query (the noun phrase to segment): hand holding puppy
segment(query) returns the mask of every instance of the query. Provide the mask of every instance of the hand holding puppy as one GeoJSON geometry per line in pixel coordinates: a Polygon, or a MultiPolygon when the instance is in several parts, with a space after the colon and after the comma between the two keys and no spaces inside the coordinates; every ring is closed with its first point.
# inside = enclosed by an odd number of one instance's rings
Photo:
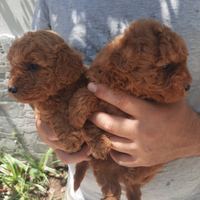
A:
{"type": "MultiPolygon", "coordinates": [[[[112,142],[112,147],[111,154],[113,158],[118,164],[126,166],[149,166],[167,162],[179,158],[199,155],[199,151],[198,151],[200,139],[198,135],[198,131],[200,122],[199,116],[192,110],[185,99],[184,97],[178,102],[170,104],[164,104],[147,101],[130,96],[126,96],[113,95],[112,91],[101,85],[90,83],[87,88],[98,97],[114,105],[124,111],[132,115],[136,119],[125,119],[103,113],[95,113],[88,119],[101,128],[113,134],[113,137],[110,138],[112,142]]],[[[89,160],[87,155],[88,151],[87,147],[85,147],[78,153],[71,155],[66,153],[59,144],[58,140],[51,129],[49,125],[41,122],[36,115],[36,126],[42,141],[55,150],[56,154],[62,162],[67,164],[78,163],[84,160],[89,160]]]]}
{"type": "MultiPolygon", "coordinates": [[[[58,139],[53,132],[50,127],[49,124],[43,122],[39,119],[37,115],[35,116],[36,122],[36,127],[39,135],[42,141],[43,142],[53,149],[54,149],[55,152],[58,158],[65,164],[70,164],[77,163],[81,162],[85,160],[89,161],[90,159],[87,154],[88,152],[88,148],[89,147],[85,146],[78,152],[73,154],[70,154],[64,151],[64,150],[61,146],[58,139]]],[[[83,141],[84,143],[84,140],[83,141]]]]}
{"type": "Polygon", "coordinates": [[[194,156],[200,155],[199,151],[200,143],[200,137],[198,133],[200,122],[199,115],[193,111],[191,107],[188,104],[185,98],[180,99],[178,102],[166,104],[143,100],[129,95],[114,95],[111,90],[99,84],[89,83],[88,89],[98,97],[117,107],[134,118],[128,119],[110,115],[100,112],[95,113],[88,119],[102,129],[113,134],[114,135],[110,139],[112,143],[111,147],[112,149],[110,153],[113,159],[120,165],[131,167],[144,166],[150,166],[171,161],[178,158],[194,156]]]}

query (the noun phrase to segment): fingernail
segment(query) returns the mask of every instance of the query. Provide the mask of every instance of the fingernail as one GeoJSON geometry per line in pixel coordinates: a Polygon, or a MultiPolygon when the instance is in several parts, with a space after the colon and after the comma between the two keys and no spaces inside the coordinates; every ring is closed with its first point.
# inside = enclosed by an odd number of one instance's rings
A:
{"type": "Polygon", "coordinates": [[[97,90],[97,85],[92,82],[90,82],[87,87],[90,92],[95,93],[97,90]]]}

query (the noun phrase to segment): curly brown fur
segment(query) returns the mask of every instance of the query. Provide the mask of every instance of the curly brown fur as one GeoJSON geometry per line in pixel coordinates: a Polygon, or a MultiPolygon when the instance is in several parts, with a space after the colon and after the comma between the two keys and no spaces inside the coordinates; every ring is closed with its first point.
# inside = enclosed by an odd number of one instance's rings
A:
{"type": "MultiPolygon", "coordinates": [[[[188,53],[186,45],[183,39],[165,25],[161,24],[154,20],[150,19],[142,19],[137,21],[133,21],[123,34],[116,37],[114,41],[111,41],[109,45],[104,46],[101,51],[96,57],[90,68],[86,73],[87,78],[91,81],[103,84],[111,89],[115,93],[121,93],[133,95],[144,99],[157,101],[158,102],[169,103],[177,101],[188,93],[192,79],[187,66],[187,59],[188,53]]],[[[128,115],[116,108],[103,101],[99,100],[85,88],[81,88],[73,96],[73,101],[70,101],[70,122],[74,127],[78,129],[84,125],[84,137],[92,153],[90,164],[98,183],[101,188],[105,200],[120,200],[121,188],[119,183],[124,183],[128,200],[139,200],[141,197],[140,187],[149,182],[163,166],[162,164],[150,167],[141,167],[129,168],[121,166],[115,163],[109,155],[110,145],[109,134],[95,126],[90,122],[85,120],[93,111],[101,111],[118,116],[129,117],[128,115]]],[[[84,162],[77,165],[75,177],[75,190],[78,189],[87,169],[87,164],[84,162]]]]}
{"type": "Polygon", "coordinates": [[[7,58],[10,62],[11,67],[10,72],[10,76],[8,84],[8,88],[10,96],[23,103],[34,103],[35,111],[40,117],[41,120],[50,124],[50,126],[60,141],[63,148],[69,153],[78,151],[81,147],[81,135],[80,131],[75,129],[69,125],[69,118],[68,103],[74,93],[78,88],[85,87],[87,83],[84,77],[84,74],[87,69],[83,64],[81,56],[69,47],[63,39],[57,34],[51,31],[42,31],[30,32],[26,33],[24,36],[16,40],[11,47],[7,56],[7,58]]]}

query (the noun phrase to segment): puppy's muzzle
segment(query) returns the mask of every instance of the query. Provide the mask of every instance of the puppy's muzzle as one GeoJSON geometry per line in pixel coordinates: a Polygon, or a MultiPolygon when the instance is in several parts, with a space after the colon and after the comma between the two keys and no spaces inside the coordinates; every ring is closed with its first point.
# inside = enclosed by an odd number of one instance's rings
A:
{"type": "Polygon", "coordinates": [[[191,86],[190,84],[185,84],[184,87],[186,92],[190,90],[191,86]]]}
{"type": "Polygon", "coordinates": [[[18,90],[18,88],[14,86],[12,86],[8,88],[8,91],[14,95],[16,95],[18,90]]]}

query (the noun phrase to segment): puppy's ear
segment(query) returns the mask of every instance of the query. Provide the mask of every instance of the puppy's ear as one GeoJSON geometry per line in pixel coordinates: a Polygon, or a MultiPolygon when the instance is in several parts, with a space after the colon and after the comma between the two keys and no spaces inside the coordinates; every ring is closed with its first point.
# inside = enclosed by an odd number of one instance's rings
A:
{"type": "Polygon", "coordinates": [[[70,84],[74,82],[79,79],[84,70],[83,67],[83,62],[81,56],[67,45],[66,43],[62,43],[64,44],[57,45],[56,48],[56,58],[57,56],[56,67],[55,72],[61,82],[65,84],[70,84]]]}
{"type": "Polygon", "coordinates": [[[158,60],[161,62],[169,62],[169,60],[172,62],[179,62],[187,58],[188,54],[187,46],[186,45],[183,39],[179,35],[174,32],[168,27],[165,25],[163,25],[163,31],[158,35],[159,41],[160,46],[159,44],[160,55],[158,60]]]}

